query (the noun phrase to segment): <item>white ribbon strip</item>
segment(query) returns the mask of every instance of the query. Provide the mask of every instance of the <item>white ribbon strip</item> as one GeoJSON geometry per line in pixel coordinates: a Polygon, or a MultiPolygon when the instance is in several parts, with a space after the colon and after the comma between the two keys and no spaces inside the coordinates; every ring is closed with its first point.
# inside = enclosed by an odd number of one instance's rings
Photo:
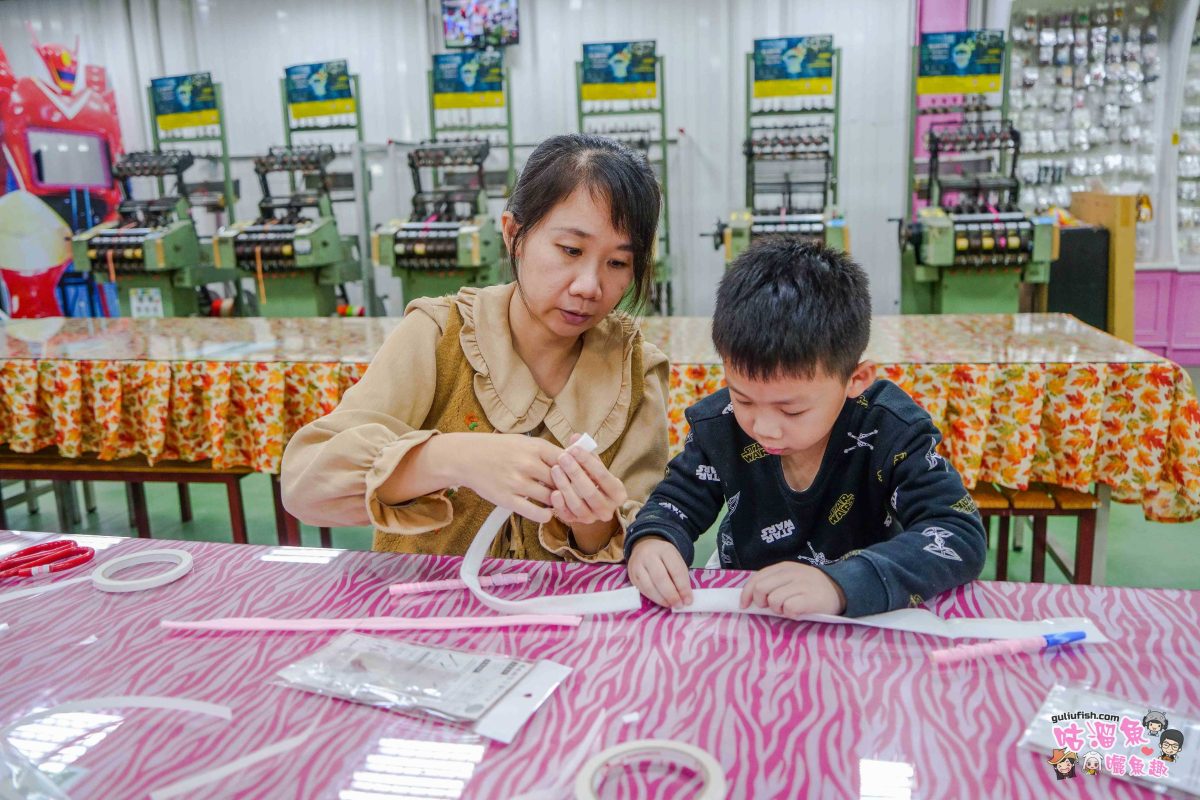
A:
{"type": "Polygon", "coordinates": [[[695,800],[724,800],[727,794],[727,783],[724,770],[711,754],[693,745],[669,740],[655,739],[644,739],[623,743],[604,750],[587,761],[577,776],[574,787],[574,797],[578,800],[598,800],[596,789],[596,777],[612,763],[623,760],[645,760],[646,756],[669,753],[675,756],[683,756],[696,762],[698,770],[704,781],[704,785],[694,796],[695,800]],[[629,756],[640,756],[640,759],[629,759],[629,756]]]}
{"type": "MultiPolygon", "coordinates": [[[[944,619],[925,609],[902,609],[885,613],[856,618],[818,614],[800,616],[798,620],[805,621],[855,625],[928,634],[954,639],[968,637],[991,639],[1015,639],[1068,631],[1085,631],[1088,637],[1081,644],[1105,643],[1110,641],[1089,618],[1060,617],[1034,621],[1024,621],[999,618],[966,618],[944,619]]],[[[742,588],[695,589],[693,604],[673,609],[677,613],[739,613],[783,617],[769,609],[759,607],[739,608],[742,588]]]]}
{"type": "Polygon", "coordinates": [[[178,580],[193,569],[193,558],[189,552],[176,549],[157,549],[132,553],[109,560],[94,569],[90,574],[0,594],[0,603],[53,591],[91,580],[98,590],[113,593],[135,592],[163,586],[178,580]],[[172,568],[162,573],[144,578],[130,579],[116,579],[109,576],[114,572],[137,565],[163,562],[173,564],[172,568]]]}
{"type": "Polygon", "coordinates": [[[200,787],[212,783],[260,762],[288,752],[305,743],[314,734],[318,721],[314,721],[305,732],[260,749],[224,765],[199,772],[168,785],[152,790],[149,794],[150,800],[166,800],[183,795],[190,794],[200,787]]]}
{"type": "MultiPolygon", "coordinates": [[[[389,594],[394,597],[418,594],[461,590],[467,588],[464,582],[459,579],[447,579],[422,582],[402,583],[393,584],[389,588],[389,594]]],[[[505,573],[496,575],[484,576],[479,579],[482,586],[492,587],[527,583],[530,577],[528,573],[505,573]]]]}
{"type": "MultiPolygon", "coordinates": [[[[993,618],[944,620],[925,609],[904,609],[886,613],[858,618],[827,615],[806,615],[798,619],[805,621],[855,625],[930,634],[955,639],[965,637],[996,639],[1023,638],[1057,632],[1081,630],[1087,633],[1086,643],[1103,643],[1109,641],[1088,618],[1055,618],[1038,621],[1023,621],[993,618]]],[[[635,587],[578,595],[552,595],[520,600],[503,600],[485,592],[480,585],[479,574],[483,559],[493,540],[513,512],[498,506],[487,518],[472,541],[461,566],[460,577],[475,597],[492,609],[507,614],[602,614],[638,610],[641,606],[641,595],[635,587]]],[[[740,608],[741,588],[694,589],[692,604],[672,610],[676,612],[732,613],[783,616],[761,607],[740,608]]],[[[592,452],[597,444],[585,433],[575,445],[592,452]]]]}
{"type": "Polygon", "coordinates": [[[168,630],[193,631],[294,631],[358,630],[412,631],[499,628],[526,626],[549,626],[578,627],[582,620],[580,616],[535,614],[497,617],[444,617],[422,618],[380,617],[333,619],[224,618],[194,621],[160,621],[161,627],[168,630]]]}
{"type": "MultiPolygon", "coordinates": [[[[574,595],[551,595],[521,600],[504,600],[485,592],[480,584],[479,575],[483,560],[492,542],[514,512],[498,505],[483,523],[468,549],[461,566],[460,577],[472,594],[488,607],[506,614],[522,614],[527,613],[575,615],[613,613],[636,610],[641,607],[641,595],[635,587],[616,590],[574,595]]],[[[589,435],[584,434],[574,445],[592,453],[597,445],[589,435]]]]}
{"type": "Polygon", "coordinates": [[[208,715],[228,721],[232,720],[232,711],[226,706],[193,699],[159,696],[136,696],[116,696],[92,698],[68,702],[51,708],[33,712],[0,729],[0,736],[7,736],[11,731],[44,717],[65,713],[90,712],[106,711],[118,708],[145,708],[184,711],[208,715]]]}
{"type": "Polygon", "coordinates": [[[19,599],[25,597],[34,596],[91,580],[91,575],[85,575],[68,579],[53,582],[0,594],[0,603],[19,599]]]}

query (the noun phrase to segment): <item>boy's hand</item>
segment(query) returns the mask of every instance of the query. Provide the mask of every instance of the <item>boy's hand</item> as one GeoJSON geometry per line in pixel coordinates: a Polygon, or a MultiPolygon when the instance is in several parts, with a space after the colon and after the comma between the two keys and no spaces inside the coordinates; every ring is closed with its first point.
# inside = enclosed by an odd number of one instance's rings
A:
{"type": "Polygon", "coordinates": [[[840,586],[819,569],[805,564],[788,562],[783,562],[763,568],[755,573],[742,591],[740,605],[743,609],[752,606],[769,608],[777,614],[792,618],[814,613],[840,615],[846,609],[846,601],[840,586]]]}
{"type": "Polygon", "coordinates": [[[641,593],[655,603],[668,608],[673,608],[690,604],[693,600],[688,568],[677,548],[670,542],[658,536],[646,536],[635,543],[628,562],[628,572],[630,580],[641,593]]]}

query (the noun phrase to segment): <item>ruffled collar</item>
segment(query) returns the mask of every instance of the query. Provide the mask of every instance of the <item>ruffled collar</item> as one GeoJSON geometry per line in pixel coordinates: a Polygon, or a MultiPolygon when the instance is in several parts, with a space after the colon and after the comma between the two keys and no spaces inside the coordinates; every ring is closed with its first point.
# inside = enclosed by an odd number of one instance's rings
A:
{"type": "Polygon", "coordinates": [[[538,386],[532,373],[513,347],[508,311],[516,283],[480,288],[464,287],[453,300],[463,320],[460,336],[461,348],[475,372],[473,382],[475,393],[491,424],[499,431],[521,433],[535,430],[542,422],[563,446],[574,433],[590,432],[602,452],[617,440],[626,427],[632,392],[630,369],[633,347],[638,338],[636,323],[626,314],[614,311],[584,335],[581,354],[563,389],[553,399],[538,386]]]}

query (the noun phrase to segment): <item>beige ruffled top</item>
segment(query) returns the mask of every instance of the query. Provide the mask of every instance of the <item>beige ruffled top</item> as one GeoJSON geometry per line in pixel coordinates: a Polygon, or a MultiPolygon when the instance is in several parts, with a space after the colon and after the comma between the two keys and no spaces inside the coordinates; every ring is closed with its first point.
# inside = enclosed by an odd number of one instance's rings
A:
{"type": "Polygon", "coordinates": [[[463,288],[456,296],[416,299],[406,309],[406,317],[381,347],[361,381],[347,391],[336,410],[299,430],[285,449],[281,476],[285,507],[307,524],[326,526],[375,526],[376,542],[399,535],[434,535],[453,520],[454,507],[444,490],[395,506],[383,505],[375,493],[413,448],[441,432],[430,425],[440,365],[436,352],[447,326],[452,303],[462,321],[458,337],[464,359],[447,359],[453,369],[471,369],[474,394],[491,428],[500,433],[529,433],[563,446],[575,432],[590,432],[602,453],[620,441],[609,470],[624,483],[630,499],[620,509],[621,532],[598,554],[584,554],[571,547],[568,528],[556,519],[537,529],[542,548],[556,556],[573,560],[619,562],[626,528],[662,476],[667,459],[666,405],[669,367],[665,354],[638,336],[635,322],[616,312],[584,334],[581,354],[563,389],[553,398],[543,392],[513,347],[507,313],[515,284],[480,288],[463,288]],[[631,372],[635,342],[641,349],[642,381],[633,381],[631,372]],[[632,403],[633,384],[641,383],[641,403],[632,403]]]}

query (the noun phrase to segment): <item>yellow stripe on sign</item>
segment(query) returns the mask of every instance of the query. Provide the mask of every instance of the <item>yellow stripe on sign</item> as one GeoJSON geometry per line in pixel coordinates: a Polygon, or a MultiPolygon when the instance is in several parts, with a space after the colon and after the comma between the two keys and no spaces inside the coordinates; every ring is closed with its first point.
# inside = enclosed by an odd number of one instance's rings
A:
{"type": "Polygon", "coordinates": [[[948,76],[931,76],[919,77],[917,81],[917,93],[921,95],[938,95],[972,93],[970,94],[997,92],[1001,87],[1001,75],[948,76]]]}
{"type": "Polygon", "coordinates": [[[309,101],[300,103],[290,104],[289,107],[292,117],[298,119],[337,115],[354,113],[356,108],[355,99],[351,97],[317,101],[309,101]]]}
{"type": "Polygon", "coordinates": [[[434,99],[435,109],[473,108],[488,107],[504,107],[504,94],[500,91],[493,92],[469,92],[436,94],[434,99]]]}
{"type": "Polygon", "coordinates": [[[217,109],[204,110],[170,114],[158,116],[157,121],[159,128],[163,130],[171,130],[215,125],[219,124],[219,115],[217,109]]]}
{"type": "Polygon", "coordinates": [[[586,101],[616,100],[623,99],[653,99],[657,97],[657,85],[655,82],[588,84],[582,85],[581,98],[586,101]]]}
{"type": "Polygon", "coordinates": [[[790,79],[755,81],[752,95],[756,98],[804,95],[821,95],[833,93],[833,78],[807,78],[805,79],[790,79]]]}

